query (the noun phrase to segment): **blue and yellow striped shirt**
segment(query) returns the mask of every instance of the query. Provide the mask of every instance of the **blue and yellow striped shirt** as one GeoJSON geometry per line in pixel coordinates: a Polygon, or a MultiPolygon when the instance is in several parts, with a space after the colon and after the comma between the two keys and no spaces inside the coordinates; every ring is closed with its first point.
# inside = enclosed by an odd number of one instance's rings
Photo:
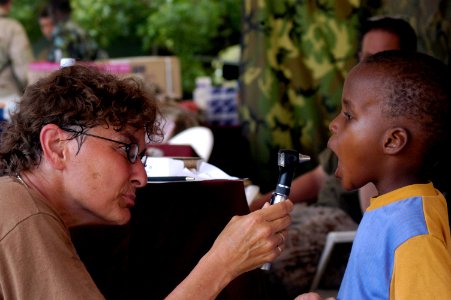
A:
{"type": "Polygon", "coordinates": [[[451,244],[446,201],[441,193],[430,184],[417,184],[404,187],[372,199],[370,204],[359,226],[353,245],[349,262],[340,289],[337,299],[349,300],[358,299],[451,299],[451,244]]]}

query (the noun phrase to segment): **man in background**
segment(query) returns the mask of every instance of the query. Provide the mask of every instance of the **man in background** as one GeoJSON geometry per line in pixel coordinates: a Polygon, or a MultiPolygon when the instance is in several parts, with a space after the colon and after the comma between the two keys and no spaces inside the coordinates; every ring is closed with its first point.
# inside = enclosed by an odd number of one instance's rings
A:
{"type": "MultiPolygon", "coordinates": [[[[99,49],[98,44],[79,26],[71,20],[71,15],[72,9],[69,0],[51,0],[48,5],[41,14],[41,16],[49,16],[53,27],[53,29],[50,34],[50,41],[51,45],[48,55],[48,61],[60,63],[61,58],[72,58],[83,61],[91,61],[102,58],[106,58],[107,56],[105,52],[99,49]]],[[[49,34],[48,29],[51,27],[47,27],[45,32],[42,33],[47,36],[49,34]]]]}
{"type": "Polygon", "coordinates": [[[36,61],[47,61],[48,59],[51,43],[52,34],[55,26],[52,18],[50,14],[50,10],[48,4],[41,9],[38,17],[38,21],[42,35],[42,37],[33,45],[36,61]]]}
{"type": "MultiPolygon", "coordinates": [[[[33,60],[33,56],[28,37],[22,25],[17,21],[7,16],[12,6],[14,0],[0,0],[0,89],[0,107],[6,112],[14,106],[14,101],[16,101],[23,92],[27,84],[28,72],[28,64],[33,60]]],[[[0,114],[0,118],[3,119],[3,116],[8,117],[8,113],[0,114]]]]}

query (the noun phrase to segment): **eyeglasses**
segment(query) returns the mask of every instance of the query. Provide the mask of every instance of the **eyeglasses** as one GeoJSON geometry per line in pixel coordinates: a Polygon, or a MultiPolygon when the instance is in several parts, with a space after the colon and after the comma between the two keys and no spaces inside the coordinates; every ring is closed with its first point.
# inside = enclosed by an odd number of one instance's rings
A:
{"type": "Polygon", "coordinates": [[[129,162],[133,164],[137,161],[139,156],[143,165],[146,166],[147,156],[145,155],[145,151],[141,153],[139,153],[139,145],[136,143],[126,143],[115,140],[100,136],[88,133],[81,131],[77,131],[72,129],[66,128],[60,128],[67,132],[75,133],[75,134],[79,135],[83,135],[92,137],[108,141],[123,145],[128,158],[129,162]]]}

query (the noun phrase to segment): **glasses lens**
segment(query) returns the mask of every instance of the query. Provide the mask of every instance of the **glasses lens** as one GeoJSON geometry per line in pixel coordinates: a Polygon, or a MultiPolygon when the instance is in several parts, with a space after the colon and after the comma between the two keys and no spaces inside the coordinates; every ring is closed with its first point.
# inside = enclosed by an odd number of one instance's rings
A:
{"type": "Polygon", "coordinates": [[[145,167],[146,167],[147,157],[148,156],[144,155],[141,157],[141,161],[144,166],[145,167]]]}
{"type": "Polygon", "coordinates": [[[131,163],[135,163],[137,159],[138,155],[139,148],[138,144],[134,143],[133,143],[129,145],[128,154],[128,158],[131,163]]]}

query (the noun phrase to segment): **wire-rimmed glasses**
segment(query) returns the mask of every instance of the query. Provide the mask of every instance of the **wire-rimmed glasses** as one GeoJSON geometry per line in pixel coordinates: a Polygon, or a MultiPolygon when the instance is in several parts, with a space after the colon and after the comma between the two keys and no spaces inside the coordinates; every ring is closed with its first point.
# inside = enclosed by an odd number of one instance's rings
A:
{"type": "Polygon", "coordinates": [[[127,156],[127,158],[131,164],[133,164],[137,161],[139,156],[143,165],[146,166],[147,156],[145,155],[145,151],[139,153],[139,146],[138,144],[134,142],[130,143],[126,143],[108,138],[105,137],[92,134],[82,131],[78,131],[73,129],[67,128],[60,128],[65,131],[76,134],[77,136],[82,135],[88,136],[108,141],[123,145],[127,156]]]}

